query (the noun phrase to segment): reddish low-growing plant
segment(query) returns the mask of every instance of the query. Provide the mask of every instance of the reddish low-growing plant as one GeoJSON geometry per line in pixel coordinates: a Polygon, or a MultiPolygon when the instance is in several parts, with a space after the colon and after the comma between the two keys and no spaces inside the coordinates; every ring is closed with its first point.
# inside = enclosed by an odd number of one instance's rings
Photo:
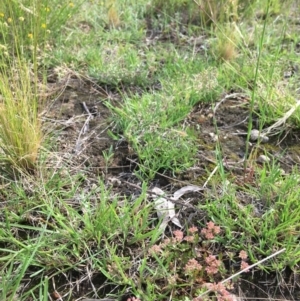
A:
{"type": "MultiPolygon", "coordinates": [[[[161,243],[153,246],[149,249],[148,253],[151,258],[157,259],[160,265],[163,264],[165,271],[172,271],[172,275],[167,276],[168,279],[165,288],[172,290],[179,287],[186,287],[185,293],[189,294],[196,301],[200,301],[211,300],[208,295],[204,298],[197,296],[197,292],[207,289],[209,293],[213,293],[218,301],[233,301],[233,296],[229,291],[233,289],[233,285],[229,282],[223,283],[226,275],[226,270],[221,256],[212,253],[211,245],[215,245],[215,241],[211,241],[221,234],[221,228],[210,221],[206,225],[200,232],[197,227],[193,226],[188,229],[185,236],[184,230],[176,230],[172,232],[173,237],[164,239],[161,243]],[[202,236],[202,241],[199,235],[200,233],[202,236]]],[[[247,262],[248,256],[246,251],[241,250],[238,256],[241,260],[241,269],[245,269],[249,266],[247,262]]]]}

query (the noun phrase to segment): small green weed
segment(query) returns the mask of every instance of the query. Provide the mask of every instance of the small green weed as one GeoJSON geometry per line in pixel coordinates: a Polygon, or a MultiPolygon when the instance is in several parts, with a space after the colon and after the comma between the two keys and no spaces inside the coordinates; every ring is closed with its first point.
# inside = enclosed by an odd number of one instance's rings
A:
{"type": "Polygon", "coordinates": [[[105,163],[106,171],[107,173],[108,169],[109,163],[111,163],[111,161],[114,155],[113,148],[111,145],[110,148],[106,151],[104,151],[102,152],[105,163]]]}

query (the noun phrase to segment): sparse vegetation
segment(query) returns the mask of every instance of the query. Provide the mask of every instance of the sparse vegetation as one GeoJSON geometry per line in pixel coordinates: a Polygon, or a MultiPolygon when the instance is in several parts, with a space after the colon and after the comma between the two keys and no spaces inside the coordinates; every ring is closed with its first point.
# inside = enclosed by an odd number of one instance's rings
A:
{"type": "MultiPolygon", "coordinates": [[[[3,0],[0,4],[0,169],[1,173],[0,210],[0,299],[5,301],[66,300],[81,300],[85,298],[110,298],[129,301],[164,300],[216,300],[225,301],[236,300],[237,294],[243,290],[243,278],[258,287],[257,277],[276,273],[282,284],[289,277],[298,277],[300,220],[299,185],[299,66],[299,1],[260,0],[210,1],[160,0],[80,1],[3,0]],[[228,281],[229,277],[242,270],[243,274],[228,281]],[[249,265],[256,264],[251,273],[247,273],[249,265]],[[164,195],[156,195],[158,186],[164,195]]],[[[277,292],[263,294],[260,287],[260,297],[277,298],[277,292]]]]}

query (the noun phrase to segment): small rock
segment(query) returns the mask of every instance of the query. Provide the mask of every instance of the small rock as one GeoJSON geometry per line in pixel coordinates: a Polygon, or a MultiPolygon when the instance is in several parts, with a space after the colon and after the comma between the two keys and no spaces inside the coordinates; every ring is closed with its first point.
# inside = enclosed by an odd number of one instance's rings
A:
{"type": "Polygon", "coordinates": [[[266,163],[270,162],[271,159],[265,155],[261,155],[257,158],[257,162],[262,163],[266,163]]]}
{"type": "Polygon", "coordinates": [[[259,131],[254,129],[254,130],[251,131],[251,133],[250,137],[251,141],[255,141],[258,140],[259,135],[259,131]]]}
{"type": "Polygon", "coordinates": [[[218,140],[218,135],[215,134],[211,132],[210,134],[209,132],[209,135],[211,138],[213,142],[217,142],[218,140]]]}
{"type": "Polygon", "coordinates": [[[265,135],[259,132],[260,131],[255,129],[251,131],[250,137],[251,141],[255,141],[259,140],[264,143],[268,142],[269,140],[269,138],[265,135]]]}
{"type": "Polygon", "coordinates": [[[279,171],[280,175],[285,176],[283,175],[287,175],[286,174],[285,170],[281,169],[279,169],[279,171]]]}

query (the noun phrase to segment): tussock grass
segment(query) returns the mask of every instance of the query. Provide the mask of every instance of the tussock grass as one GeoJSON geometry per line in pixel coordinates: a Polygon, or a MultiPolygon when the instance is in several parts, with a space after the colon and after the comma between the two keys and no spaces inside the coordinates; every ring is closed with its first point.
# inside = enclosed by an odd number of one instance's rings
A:
{"type": "Polygon", "coordinates": [[[0,150],[1,148],[0,162],[1,170],[11,176],[16,175],[20,172],[34,172],[38,157],[38,153],[41,146],[43,136],[40,121],[38,115],[38,97],[36,88],[32,83],[32,78],[30,71],[24,61],[12,62],[9,69],[1,69],[0,80],[0,92],[1,96],[0,109],[0,150]]]}
{"type": "Polygon", "coordinates": [[[23,172],[31,173],[35,170],[38,157],[38,153],[41,147],[42,139],[42,134],[41,123],[38,116],[38,108],[41,111],[42,102],[41,97],[43,93],[40,78],[44,75],[38,73],[39,66],[44,56],[44,50],[50,34],[54,37],[60,27],[70,16],[71,11],[75,10],[74,3],[70,2],[60,5],[58,9],[53,2],[51,4],[46,1],[5,1],[0,2],[0,46],[1,50],[0,55],[0,93],[1,97],[0,102],[0,147],[1,151],[0,156],[0,168],[7,174],[13,177],[23,172]]]}

